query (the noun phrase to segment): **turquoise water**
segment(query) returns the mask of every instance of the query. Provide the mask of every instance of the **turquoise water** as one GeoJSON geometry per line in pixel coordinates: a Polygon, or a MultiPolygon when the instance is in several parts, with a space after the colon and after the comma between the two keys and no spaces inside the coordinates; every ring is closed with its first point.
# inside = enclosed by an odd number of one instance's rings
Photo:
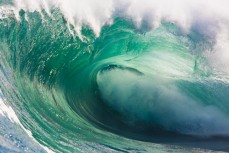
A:
{"type": "MultiPolygon", "coordinates": [[[[31,131],[33,137],[41,144],[56,152],[197,152],[201,150],[192,148],[210,149],[228,151],[229,117],[229,103],[228,99],[229,89],[228,76],[212,69],[202,50],[212,49],[212,40],[193,29],[186,35],[175,23],[167,22],[162,22],[158,28],[150,29],[146,26],[137,29],[132,20],[124,17],[116,17],[111,25],[104,25],[99,36],[96,36],[91,28],[85,25],[82,29],[82,40],[78,37],[71,26],[73,34],[69,31],[66,20],[58,10],[52,10],[53,19],[44,12],[43,19],[39,12],[27,13],[29,20],[25,17],[25,12],[20,10],[20,22],[12,16],[0,20],[0,54],[1,61],[0,70],[2,75],[8,79],[0,79],[1,97],[5,98],[7,105],[12,107],[24,128],[31,131]]],[[[37,152],[42,152],[38,148],[37,152]]]]}

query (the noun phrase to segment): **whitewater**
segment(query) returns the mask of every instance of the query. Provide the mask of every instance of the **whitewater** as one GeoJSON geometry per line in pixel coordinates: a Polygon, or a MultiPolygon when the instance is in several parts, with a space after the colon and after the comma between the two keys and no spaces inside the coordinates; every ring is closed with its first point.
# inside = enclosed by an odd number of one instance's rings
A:
{"type": "Polygon", "coordinates": [[[190,1],[186,0],[82,0],[0,0],[0,152],[34,152],[38,153],[49,152],[189,152],[215,152],[220,151],[229,152],[229,25],[229,2],[225,0],[194,0],[190,1]]]}

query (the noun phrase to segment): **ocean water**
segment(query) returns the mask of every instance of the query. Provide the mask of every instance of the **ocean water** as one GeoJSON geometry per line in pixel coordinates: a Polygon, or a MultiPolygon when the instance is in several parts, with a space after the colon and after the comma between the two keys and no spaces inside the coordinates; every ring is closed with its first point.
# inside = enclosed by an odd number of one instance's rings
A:
{"type": "Polygon", "coordinates": [[[108,0],[104,1],[84,0],[68,0],[64,1],[44,0],[14,0],[10,1],[0,0],[0,152],[122,152],[204,152],[229,151],[229,30],[229,12],[227,7],[229,3],[225,0],[213,1],[209,2],[205,0],[183,1],[179,0],[169,1],[163,0],[159,2],[152,0],[133,1],[129,0],[108,0]]]}

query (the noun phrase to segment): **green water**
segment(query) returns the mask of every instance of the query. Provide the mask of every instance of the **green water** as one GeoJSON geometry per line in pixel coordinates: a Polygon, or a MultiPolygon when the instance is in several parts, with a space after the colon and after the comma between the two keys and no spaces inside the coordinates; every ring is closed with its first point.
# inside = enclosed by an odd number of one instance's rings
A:
{"type": "Polygon", "coordinates": [[[116,18],[112,24],[103,26],[98,38],[89,27],[83,26],[82,33],[83,39],[79,38],[70,25],[73,35],[69,31],[66,21],[57,10],[52,10],[54,19],[45,15],[43,19],[38,12],[28,13],[29,21],[26,20],[24,11],[20,11],[21,22],[12,17],[0,20],[0,32],[1,70],[8,79],[7,82],[1,80],[0,87],[9,104],[13,108],[24,127],[32,132],[33,137],[41,144],[56,152],[163,152],[198,152],[198,149],[190,149],[193,147],[206,149],[227,150],[227,146],[219,140],[213,136],[221,137],[229,134],[229,104],[228,99],[229,91],[228,80],[226,76],[217,74],[211,69],[201,51],[212,47],[209,40],[194,30],[186,34],[174,24],[166,22],[161,24],[158,28],[150,30],[146,27],[136,28],[130,19],[116,18]]]}

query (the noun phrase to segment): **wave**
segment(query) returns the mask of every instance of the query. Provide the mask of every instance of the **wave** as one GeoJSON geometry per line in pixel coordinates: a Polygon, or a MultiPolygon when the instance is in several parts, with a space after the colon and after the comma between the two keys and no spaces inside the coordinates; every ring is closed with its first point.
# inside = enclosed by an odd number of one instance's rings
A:
{"type": "Polygon", "coordinates": [[[228,2],[223,0],[209,3],[204,0],[190,2],[177,0],[172,3],[167,1],[156,2],[147,0],[141,1],[96,1],[91,0],[83,1],[60,1],[42,0],[36,1],[17,0],[13,1],[0,1],[0,98],[0,121],[6,126],[0,127],[0,140],[13,141],[23,141],[17,149],[7,143],[0,145],[0,150],[13,150],[26,151],[26,146],[31,146],[33,152],[43,152],[37,143],[48,152],[134,152],[167,151],[181,152],[185,151],[198,152],[198,148],[228,151],[226,147],[229,134],[229,100],[228,55],[227,50],[229,42],[228,35],[229,13],[226,7],[228,2]],[[24,138],[22,130],[14,130],[13,138],[4,136],[13,132],[6,128],[24,129],[31,138],[24,138]],[[173,148],[169,145],[183,146],[173,148]],[[19,126],[11,125],[12,121],[19,126]],[[30,144],[31,139],[35,144],[30,144]]]}

